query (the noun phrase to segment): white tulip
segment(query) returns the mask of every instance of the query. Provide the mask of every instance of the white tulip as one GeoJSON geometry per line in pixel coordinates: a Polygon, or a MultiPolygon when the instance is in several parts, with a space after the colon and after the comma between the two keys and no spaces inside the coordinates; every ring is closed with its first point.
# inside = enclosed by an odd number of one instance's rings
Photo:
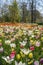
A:
{"type": "Polygon", "coordinates": [[[28,55],[31,51],[32,50],[26,49],[21,49],[22,52],[26,55],[28,55]]]}
{"type": "Polygon", "coordinates": [[[11,62],[15,59],[10,59],[10,57],[9,56],[5,57],[5,56],[1,58],[4,59],[7,63],[11,64],[11,62]]]}
{"type": "Polygon", "coordinates": [[[26,65],[26,64],[21,62],[21,60],[19,63],[15,61],[15,65],[26,65]]]}
{"type": "Polygon", "coordinates": [[[11,43],[10,46],[10,47],[14,47],[15,49],[16,45],[15,43],[11,43]]]}
{"type": "Polygon", "coordinates": [[[27,42],[28,41],[24,41],[19,43],[22,45],[25,46],[27,42]]]}
{"type": "Polygon", "coordinates": [[[5,44],[8,44],[8,46],[11,42],[11,40],[5,40],[5,44]]]}
{"type": "Polygon", "coordinates": [[[33,34],[33,31],[32,30],[28,30],[28,36],[33,34]]]}

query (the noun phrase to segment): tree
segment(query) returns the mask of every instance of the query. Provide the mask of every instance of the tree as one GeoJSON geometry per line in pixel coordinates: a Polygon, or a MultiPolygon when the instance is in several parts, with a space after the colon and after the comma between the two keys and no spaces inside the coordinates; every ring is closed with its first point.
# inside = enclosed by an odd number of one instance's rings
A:
{"type": "Polygon", "coordinates": [[[22,10],[22,21],[25,22],[26,22],[27,18],[27,5],[24,1],[21,6],[22,10]]]}
{"type": "Polygon", "coordinates": [[[36,22],[39,23],[42,21],[43,17],[42,17],[40,12],[37,10],[36,11],[36,22]]]}
{"type": "Polygon", "coordinates": [[[3,3],[3,4],[1,8],[1,17],[0,17],[2,20],[0,21],[5,22],[9,21],[7,19],[7,16],[9,19],[8,15],[9,11],[8,13],[8,5],[7,0],[3,3]]]}
{"type": "Polygon", "coordinates": [[[19,21],[18,22],[20,21],[20,17],[19,12],[18,5],[16,0],[14,0],[12,4],[10,5],[9,6],[9,16],[12,22],[14,21],[15,22],[19,21]]]}
{"type": "Polygon", "coordinates": [[[37,22],[36,21],[36,0],[31,0],[31,4],[30,2],[31,6],[30,7],[31,9],[31,23],[37,22]]]}

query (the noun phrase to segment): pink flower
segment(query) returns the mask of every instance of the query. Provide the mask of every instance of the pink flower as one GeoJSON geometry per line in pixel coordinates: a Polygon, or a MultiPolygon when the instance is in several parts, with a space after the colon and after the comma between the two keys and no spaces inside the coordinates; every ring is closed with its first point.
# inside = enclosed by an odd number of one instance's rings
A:
{"type": "Polygon", "coordinates": [[[37,40],[40,36],[41,35],[36,35],[35,37],[37,40]]]}
{"type": "Polygon", "coordinates": [[[10,55],[10,58],[13,59],[15,57],[16,53],[16,51],[12,51],[10,55]]]}
{"type": "Polygon", "coordinates": [[[2,43],[0,43],[0,46],[2,46],[2,43]]]}
{"type": "Polygon", "coordinates": [[[10,54],[10,58],[13,59],[15,55],[14,54],[10,54]]]}
{"type": "Polygon", "coordinates": [[[40,30],[43,30],[43,28],[40,28],[40,30]]]}
{"type": "Polygon", "coordinates": [[[35,61],[34,64],[35,65],[39,65],[39,61],[35,61]]]}
{"type": "Polygon", "coordinates": [[[0,50],[1,53],[5,50],[1,47],[0,50]]]}

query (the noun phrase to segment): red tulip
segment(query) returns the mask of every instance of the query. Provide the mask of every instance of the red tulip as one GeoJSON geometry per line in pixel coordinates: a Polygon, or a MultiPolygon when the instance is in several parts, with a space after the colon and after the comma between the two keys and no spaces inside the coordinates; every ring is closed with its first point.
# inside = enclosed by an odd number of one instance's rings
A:
{"type": "Polygon", "coordinates": [[[30,49],[31,50],[33,51],[34,50],[34,46],[31,46],[30,49]]]}
{"type": "Polygon", "coordinates": [[[13,51],[10,53],[16,55],[16,51],[13,51]]]}

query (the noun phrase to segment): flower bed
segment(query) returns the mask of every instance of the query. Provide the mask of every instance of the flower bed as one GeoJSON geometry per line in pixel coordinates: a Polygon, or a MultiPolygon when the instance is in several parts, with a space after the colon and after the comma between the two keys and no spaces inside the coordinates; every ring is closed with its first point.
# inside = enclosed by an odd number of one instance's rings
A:
{"type": "Polygon", "coordinates": [[[7,26],[9,25],[3,26],[1,24],[0,29],[0,65],[43,65],[43,27],[41,26],[35,26],[34,28],[32,27],[33,28],[28,28],[21,26],[23,27],[17,26],[7,26]]]}

